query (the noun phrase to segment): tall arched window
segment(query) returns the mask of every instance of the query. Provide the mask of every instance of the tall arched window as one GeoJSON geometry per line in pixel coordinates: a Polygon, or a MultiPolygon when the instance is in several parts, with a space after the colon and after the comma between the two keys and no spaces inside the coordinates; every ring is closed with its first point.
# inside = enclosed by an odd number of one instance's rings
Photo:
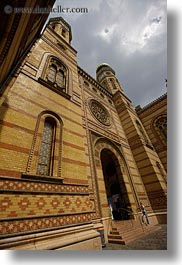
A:
{"type": "Polygon", "coordinates": [[[62,135],[63,123],[61,117],[57,113],[47,110],[40,112],[37,120],[31,148],[26,170],[24,175],[30,177],[46,177],[45,180],[48,180],[49,175],[53,179],[57,178],[61,179],[61,168],[62,146],[62,135]]]}
{"type": "Polygon", "coordinates": [[[56,124],[54,120],[54,119],[48,117],[48,118],[45,119],[43,132],[42,136],[41,143],[38,160],[37,175],[47,176],[51,176],[53,172],[53,162],[54,158],[55,134],[55,130],[56,124]]]}

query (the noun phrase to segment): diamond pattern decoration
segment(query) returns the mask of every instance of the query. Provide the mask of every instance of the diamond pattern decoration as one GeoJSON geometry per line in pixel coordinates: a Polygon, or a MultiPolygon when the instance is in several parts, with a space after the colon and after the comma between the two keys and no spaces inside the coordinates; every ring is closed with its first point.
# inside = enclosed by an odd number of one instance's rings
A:
{"type": "Polygon", "coordinates": [[[87,213],[85,214],[76,214],[68,216],[53,217],[45,218],[40,218],[42,219],[37,218],[29,220],[18,220],[6,222],[2,222],[0,225],[0,234],[4,234],[2,235],[13,233],[21,232],[25,232],[29,231],[55,227],[59,227],[59,226],[83,222],[89,221],[97,216],[93,213],[87,213]]]}
{"type": "Polygon", "coordinates": [[[54,198],[51,202],[51,204],[54,209],[58,208],[59,204],[60,206],[60,201],[56,198],[54,198]]]}
{"type": "Polygon", "coordinates": [[[88,192],[88,186],[69,185],[65,185],[53,184],[46,183],[28,182],[16,179],[18,180],[14,181],[10,180],[0,181],[0,190],[17,191],[17,190],[22,191],[33,191],[48,192],[46,191],[55,192],[74,192],[83,193],[88,192]]]}
{"type": "Polygon", "coordinates": [[[82,202],[80,198],[77,198],[75,202],[78,208],[80,206],[82,202]]]}
{"type": "Polygon", "coordinates": [[[14,194],[10,194],[8,198],[6,195],[0,194],[0,218],[15,218],[17,217],[24,218],[27,216],[33,216],[53,215],[63,213],[73,213],[89,211],[94,211],[94,204],[90,200],[89,196],[75,195],[68,195],[64,194],[64,195],[59,194],[53,195],[55,194],[49,195],[34,195],[36,194],[29,195],[19,194],[21,195],[14,194]]]}
{"type": "Polygon", "coordinates": [[[63,203],[65,207],[69,207],[71,204],[72,203],[69,197],[67,197],[64,201],[63,203]]]}
{"type": "Polygon", "coordinates": [[[12,206],[12,202],[11,201],[8,197],[4,197],[1,201],[0,199],[0,212],[6,211],[6,209],[10,208],[12,206]]]}
{"type": "Polygon", "coordinates": [[[93,202],[89,200],[88,186],[81,185],[53,183],[30,182],[22,179],[12,180],[4,177],[4,180],[0,180],[0,191],[3,190],[0,194],[0,219],[4,219],[0,223],[0,234],[4,235],[14,233],[24,232],[61,226],[79,223],[87,221],[95,216],[91,213],[81,213],[88,211],[88,212],[93,210],[93,202]],[[49,191],[49,195],[45,193],[49,191]],[[3,192],[8,192],[7,195],[3,192]],[[17,193],[18,190],[21,193],[17,193]],[[85,193],[83,197],[82,193],[85,193]],[[16,191],[16,193],[12,192],[16,191]]]}
{"type": "Polygon", "coordinates": [[[31,203],[28,198],[24,198],[20,200],[18,204],[19,208],[23,211],[25,211],[31,204],[31,203]]]}
{"type": "Polygon", "coordinates": [[[40,210],[44,208],[46,204],[45,200],[43,198],[39,198],[36,204],[38,209],[40,210]]]}

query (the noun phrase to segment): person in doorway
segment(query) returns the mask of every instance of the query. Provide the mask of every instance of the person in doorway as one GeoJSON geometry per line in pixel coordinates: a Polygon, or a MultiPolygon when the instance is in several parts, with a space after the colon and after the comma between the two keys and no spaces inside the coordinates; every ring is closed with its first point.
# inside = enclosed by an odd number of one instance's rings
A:
{"type": "Polygon", "coordinates": [[[139,209],[141,210],[142,216],[142,224],[144,224],[144,216],[148,225],[149,223],[149,221],[147,212],[143,203],[141,202],[140,201],[140,205],[139,209]]]}
{"type": "Polygon", "coordinates": [[[119,194],[114,194],[113,196],[112,194],[112,199],[115,206],[114,209],[115,207],[115,211],[119,212],[120,205],[119,198],[119,194]]]}
{"type": "Polygon", "coordinates": [[[112,201],[112,197],[108,197],[108,202],[109,212],[109,216],[111,216],[112,220],[114,219],[113,214],[113,210],[112,201]]]}
{"type": "Polygon", "coordinates": [[[119,194],[113,194],[112,197],[113,210],[113,214],[114,220],[121,220],[120,205],[120,199],[119,194]]]}

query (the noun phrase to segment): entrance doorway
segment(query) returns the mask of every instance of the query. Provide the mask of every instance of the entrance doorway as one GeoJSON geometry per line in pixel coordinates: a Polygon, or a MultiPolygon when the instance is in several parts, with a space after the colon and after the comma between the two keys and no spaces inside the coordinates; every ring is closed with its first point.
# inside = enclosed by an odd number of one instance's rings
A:
{"type": "Polygon", "coordinates": [[[114,153],[108,149],[103,149],[101,152],[101,161],[104,178],[107,197],[108,203],[111,211],[112,219],[117,220],[128,220],[129,218],[127,207],[129,207],[130,206],[127,192],[123,177],[118,160],[114,153]]]}

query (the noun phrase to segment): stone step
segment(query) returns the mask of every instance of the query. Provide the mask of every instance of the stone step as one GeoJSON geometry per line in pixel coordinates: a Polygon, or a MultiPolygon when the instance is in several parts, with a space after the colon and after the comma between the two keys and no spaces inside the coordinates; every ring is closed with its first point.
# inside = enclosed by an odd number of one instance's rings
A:
{"type": "Polygon", "coordinates": [[[111,239],[122,239],[122,237],[119,233],[118,235],[108,234],[108,238],[111,239]]]}
{"type": "Polygon", "coordinates": [[[121,221],[113,222],[111,230],[108,236],[108,239],[109,243],[122,244],[126,244],[139,238],[145,235],[155,231],[160,228],[159,226],[149,225],[142,225],[140,222],[140,220],[129,220],[125,221],[121,221]]]}
{"type": "Polygon", "coordinates": [[[118,229],[123,230],[124,228],[124,230],[128,229],[129,231],[129,229],[137,227],[142,225],[140,221],[134,220],[131,222],[130,220],[127,224],[126,221],[123,225],[122,222],[123,221],[116,223],[115,222],[112,226],[113,229],[117,229],[118,231],[118,229]]]}
{"type": "Polygon", "coordinates": [[[117,231],[112,231],[112,230],[108,233],[111,235],[119,235],[119,232],[117,231]]]}
{"type": "Polygon", "coordinates": [[[134,230],[139,228],[143,228],[142,227],[141,223],[140,225],[136,225],[128,227],[119,227],[118,226],[117,231],[122,232],[134,230]]]}
{"type": "Polygon", "coordinates": [[[157,230],[155,229],[151,229],[148,231],[144,231],[146,232],[131,235],[127,235],[129,236],[123,238],[123,239],[125,242],[127,244],[133,241],[146,235],[147,233],[147,235],[157,230]]]}
{"type": "Polygon", "coordinates": [[[124,241],[120,239],[108,239],[108,242],[111,243],[118,244],[125,245],[125,241],[124,241]]]}

